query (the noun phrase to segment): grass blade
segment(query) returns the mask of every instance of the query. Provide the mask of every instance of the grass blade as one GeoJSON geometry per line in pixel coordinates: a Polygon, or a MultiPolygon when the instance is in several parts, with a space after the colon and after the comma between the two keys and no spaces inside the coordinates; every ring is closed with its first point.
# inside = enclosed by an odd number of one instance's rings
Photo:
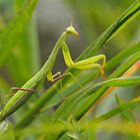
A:
{"type": "MultiPolygon", "coordinates": [[[[132,113],[127,109],[124,109],[121,113],[122,119],[123,117],[124,122],[131,123],[129,124],[136,123],[137,124],[136,120],[132,113]]],[[[138,135],[139,134],[132,134],[128,133],[127,136],[128,136],[128,140],[139,140],[140,138],[138,135]]],[[[124,104],[124,100],[123,102],[122,99],[120,99],[116,94],[115,98],[116,96],[116,100],[118,104],[119,105],[124,104]]]]}
{"type": "Polygon", "coordinates": [[[140,97],[136,98],[132,100],[127,102],[120,105],[114,109],[98,117],[92,119],[91,122],[95,122],[107,120],[108,119],[119,113],[120,113],[126,109],[134,105],[135,104],[139,103],[140,101],[140,97]]]}
{"type": "Polygon", "coordinates": [[[2,65],[9,54],[15,45],[16,45],[17,41],[17,40],[22,32],[30,17],[33,12],[36,5],[38,1],[39,0],[28,0],[25,6],[19,15],[20,16],[18,16],[10,23],[10,27],[9,25],[8,28],[7,27],[5,31],[4,29],[3,38],[1,41],[0,48],[0,66],[2,65]]]}

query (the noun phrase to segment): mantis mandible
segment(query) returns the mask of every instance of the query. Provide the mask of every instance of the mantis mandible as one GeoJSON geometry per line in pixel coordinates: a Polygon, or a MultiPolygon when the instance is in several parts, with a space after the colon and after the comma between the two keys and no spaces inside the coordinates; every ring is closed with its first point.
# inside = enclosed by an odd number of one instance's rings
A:
{"type": "Polygon", "coordinates": [[[106,58],[104,54],[102,54],[85,59],[77,62],[74,62],[71,57],[68,47],[66,43],[66,40],[69,35],[77,36],[78,34],[77,32],[71,24],[70,26],[66,28],[66,29],[62,34],[56,43],[48,59],[44,65],[36,75],[34,76],[21,87],[22,88],[16,89],[18,90],[10,100],[9,100],[0,113],[0,121],[4,120],[5,118],[14,112],[25,103],[32,94],[27,93],[30,92],[32,92],[36,90],[38,84],[47,76],[48,81],[54,82],[64,77],[64,75],[60,75],[60,72],[59,72],[54,75],[52,74],[52,70],[54,63],[56,59],[57,54],[60,48],[62,48],[62,50],[65,62],[68,67],[73,68],[84,70],[96,68],[100,69],[102,77],[104,77],[104,71],[103,69],[106,63],[106,58]],[[101,65],[97,63],[99,60],[103,60],[103,64],[101,65]]]}

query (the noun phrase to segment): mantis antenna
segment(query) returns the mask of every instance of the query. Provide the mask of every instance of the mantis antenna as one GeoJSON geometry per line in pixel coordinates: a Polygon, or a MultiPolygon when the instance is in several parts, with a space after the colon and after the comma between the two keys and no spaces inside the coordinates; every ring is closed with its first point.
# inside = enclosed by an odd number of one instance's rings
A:
{"type": "Polygon", "coordinates": [[[73,23],[74,19],[75,18],[71,17],[70,24],[70,26],[73,26],[73,23]]]}

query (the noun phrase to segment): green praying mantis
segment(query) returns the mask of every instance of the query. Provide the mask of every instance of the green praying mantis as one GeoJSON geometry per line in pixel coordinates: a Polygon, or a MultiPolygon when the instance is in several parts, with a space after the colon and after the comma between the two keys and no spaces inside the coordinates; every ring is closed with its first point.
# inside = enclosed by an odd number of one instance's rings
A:
{"type": "Polygon", "coordinates": [[[34,76],[28,81],[20,88],[15,88],[17,91],[5,105],[0,113],[0,121],[4,120],[6,117],[10,115],[14,112],[25,103],[32,94],[29,94],[29,92],[34,92],[36,89],[39,83],[47,76],[48,81],[53,82],[55,82],[60,79],[64,77],[64,75],[61,75],[60,72],[59,72],[54,75],[52,73],[52,69],[57,55],[60,48],[62,49],[63,54],[65,62],[68,67],[73,68],[84,70],[98,68],[96,69],[100,69],[102,77],[104,77],[104,67],[106,63],[106,56],[103,54],[102,54],[85,59],[77,62],[74,62],[71,57],[69,49],[66,43],[66,41],[67,37],[71,35],[73,36],[77,36],[78,34],[74,27],[71,24],[70,26],[66,28],[66,29],[62,34],[56,43],[48,59],[44,65],[36,75],[34,76]],[[101,65],[97,63],[99,60],[103,60],[103,64],[101,65]]]}

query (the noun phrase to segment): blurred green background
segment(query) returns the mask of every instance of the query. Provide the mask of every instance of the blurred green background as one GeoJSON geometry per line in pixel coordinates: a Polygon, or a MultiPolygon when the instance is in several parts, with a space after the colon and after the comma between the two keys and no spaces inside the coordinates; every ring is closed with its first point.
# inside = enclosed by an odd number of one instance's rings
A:
{"type": "MultiPolygon", "coordinates": [[[[49,0],[39,0],[35,11],[32,17],[24,29],[21,35],[17,39],[15,44],[12,50],[9,54],[4,63],[0,65],[0,90],[1,96],[9,92],[10,88],[14,86],[19,87],[21,86],[37,72],[47,59],[50,54],[55,43],[59,37],[66,27],[70,25],[71,19],[73,19],[73,23],[76,29],[79,33],[79,36],[76,38],[69,38],[68,43],[73,59],[75,60],[91,42],[97,38],[101,33],[113,23],[118,16],[134,2],[134,0],[107,0],[109,1],[101,0],[49,0]]],[[[122,50],[140,40],[140,17],[137,17],[132,23],[119,33],[105,45],[99,53],[103,53],[107,56],[107,60],[111,59],[115,55],[122,50]]],[[[26,1],[16,0],[0,0],[0,31],[4,30],[11,20],[19,14],[21,9],[24,5],[26,1]]],[[[133,87],[129,88],[120,88],[114,92],[120,94],[123,98],[128,99],[136,96],[139,94],[140,88],[138,87],[133,87]]],[[[115,103],[113,95],[111,93],[96,112],[98,114],[105,112],[109,108],[115,103]]],[[[60,51],[53,69],[53,73],[59,71],[63,72],[66,68],[61,51],[60,51]]],[[[139,117],[139,112],[134,113],[138,119],[139,117]]],[[[100,134],[99,139],[103,139],[106,137],[101,135],[100,134]]],[[[111,70],[108,74],[112,73],[111,70]]],[[[7,37],[7,42],[9,41],[7,37]]],[[[106,140],[108,136],[107,134],[106,140]]]]}

